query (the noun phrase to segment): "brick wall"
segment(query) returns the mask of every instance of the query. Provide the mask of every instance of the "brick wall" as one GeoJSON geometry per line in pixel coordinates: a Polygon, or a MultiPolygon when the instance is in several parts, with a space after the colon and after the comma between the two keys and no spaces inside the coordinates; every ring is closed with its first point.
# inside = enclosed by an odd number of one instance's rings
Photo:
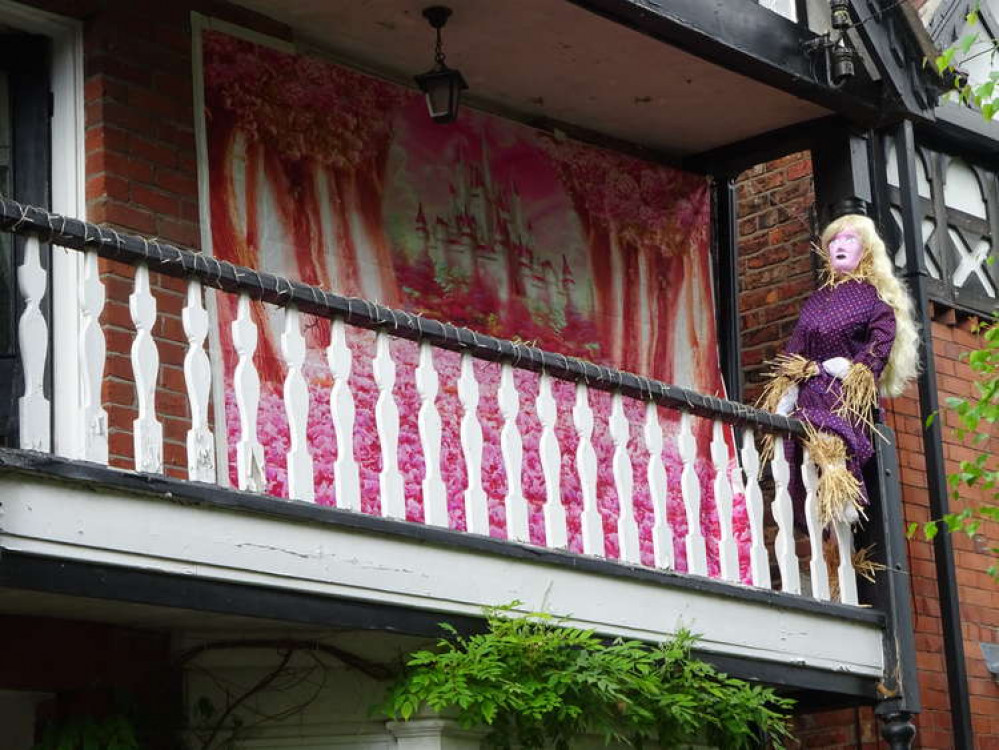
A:
{"type": "Polygon", "coordinates": [[[740,307],[744,399],[752,402],[759,394],[767,362],[775,356],[781,343],[789,336],[797,320],[801,304],[816,285],[809,245],[811,234],[811,207],[814,202],[810,155],[799,152],[766,165],[758,165],[740,176],[738,184],[740,307]]]}
{"type": "MultiPolygon", "coordinates": [[[[756,398],[767,359],[773,358],[794,327],[801,304],[814,287],[816,279],[809,250],[810,208],[813,198],[809,155],[795,154],[747,171],[739,179],[740,302],[744,377],[747,398],[756,398]]],[[[954,536],[956,563],[976,748],[999,748],[999,687],[986,671],[979,643],[999,643],[999,585],[984,573],[991,561],[985,550],[999,540],[999,524],[988,524],[974,540],[960,533],[954,536]]],[[[908,543],[912,573],[912,599],[924,710],[917,722],[919,732],[915,747],[951,749],[949,699],[932,542],[916,537],[908,543]]],[[[891,402],[884,419],[897,433],[905,516],[908,523],[929,521],[929,503],[916,389],[914,385],[906,395],[891,402]]],[[[949,396],[973,396],[973,376],[962,356],[976,346],[974,320],[940,308],[932,325],[941,404],[949,396]]],[[[796,730],[804,748],[876,747],[874,720],[869,712],[847,710],[800,717],[796,730]]],[[[947,473],[958,471],[960,461],[972,459],[977,452],[954,437],[952,416],[943,410],[947,473]]],[[[962,499],[973,503],[984,498],[962,491],[962,499]]],[[[957,501],[952,507],[957,511],[964,506],[957,501]]]]}
{"type": "MultiPolygon", "coordinates": [[[[249,12],[219,2],[133,3],[122,0],[59,0],[36,3],[48,10],[84,20],[86,190],[87,219],[194,249],[200,246],[197,171],[193,107],[191,14],[194,10],[278,37],[288,37],[286,28],[249,12]]],[[[101,321],[107,336],[107,360],[103,399],[109,416],[111,465],[133,467],[132,421],[137,417],[137,402],[129,351],[136,333],[128,307],[134,272],[130,266],[102,261],[102,275],[108,299],[101,321]]],[[[180,317],[187,288],[182,281],[154,274],[150,280],[158,311],[154,332],[161,363],[157,384],[156,409],[164,428],[164,458],[168,474],[186,476],[186,434],[189,418],[182,366],[186,345],[180,317]]]]}

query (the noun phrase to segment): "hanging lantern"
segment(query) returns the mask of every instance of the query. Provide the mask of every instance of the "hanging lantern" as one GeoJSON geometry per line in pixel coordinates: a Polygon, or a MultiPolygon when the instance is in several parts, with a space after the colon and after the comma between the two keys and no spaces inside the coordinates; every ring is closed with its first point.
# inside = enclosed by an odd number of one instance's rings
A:
{"type": "Polygon", "coordinates": [[[450,8],[439,6],[433,6],[425,9],[422,14],[436,31],[435,66],[430,70],[413,78],[425,95],[430,116],[435,123],[452,123],[457,117],[460,101],[461,92],[468,87],[461,73],[457,70],[446,67],[442,44],[441,31],[452,12],[450,8]]]}

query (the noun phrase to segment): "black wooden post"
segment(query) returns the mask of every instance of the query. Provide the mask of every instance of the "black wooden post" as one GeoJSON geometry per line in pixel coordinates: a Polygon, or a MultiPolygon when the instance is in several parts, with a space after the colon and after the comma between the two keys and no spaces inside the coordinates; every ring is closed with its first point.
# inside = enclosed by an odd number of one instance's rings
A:
{"type": "MultiPolygon", "coordinates": [[[[926,280],[927,275],[921,238],[919,201],[915,160],[916,144],[911,122],[903,121],[894,131],[900,183],[901,210],[906,256],[905,276],[913,299],[916,316],[921,325],[920,352],[921,373],[918,379],[920,413],[923,420],[923,442],[931,517],[937,520],[949,511],[947,479],[942,445],[941,418],[928,419],[938,413],[939,406],[926,280]]],[[[953,731],[956,748],[969,749],[974,747],[961,623],[951,534],[941,533],[934,538],[934,547],[953,731]]]]}
{"type": "Polygon", "coordinates": [[[722,372],[727,392],[727,399],[738,402],[742,401],[742,378],[739,307],[737,207],[735,181],[727,175],[714,177],[714,238],[716,281],[715,285],[717,301],[716,314],[722,372]]]}

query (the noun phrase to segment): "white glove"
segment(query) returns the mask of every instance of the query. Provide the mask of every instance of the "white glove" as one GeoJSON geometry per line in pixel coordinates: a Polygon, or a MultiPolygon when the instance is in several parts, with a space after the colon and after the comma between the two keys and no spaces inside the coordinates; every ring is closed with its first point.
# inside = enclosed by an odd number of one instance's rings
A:
{"type": "Polygon", "coordinates": [[[794,409],[796,405],[799,389],[797,385],[791,385],[780,399],[776,408],[776,414],[783,416],[788,416],[794,409]]]}
{"type": "Polygon", "coordinates": [[[823,361],[822,366],[823,370],[828,374],[841,380],[845,378],[852,364],[850,360],[844,357],[834,357],[823,361]]]}

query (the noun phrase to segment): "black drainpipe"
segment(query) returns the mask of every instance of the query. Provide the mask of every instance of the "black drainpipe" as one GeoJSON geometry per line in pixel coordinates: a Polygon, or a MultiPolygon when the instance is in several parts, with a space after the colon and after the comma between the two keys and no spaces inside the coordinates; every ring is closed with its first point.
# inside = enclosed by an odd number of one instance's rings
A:
{"type": "MultiPolygon", "coordinates": [[[[948,492],[942,442],[942,420],[937,416],[927,425],[928,416],[938,414],[939,406],[928,299],[925,280],[927,276],[922,245],[915,161],[916,147],[912,123],[904,120],[896,129],[895,142],[900,182],[901,207],[906,263],[904,275],[914,302],[916,319],[921,323],[920,344],[921,373],[918,379],[920,410],[923,427],[923,442],[931,518],[938,519],[949,512],[948,492]]],[[[973,750],[973,734],[952,541],[950,533],[939,533],[934,540],[935,558],[954,741],[958,750],[973,750]]]]}
{"type": "Polygon", "coordinates": [[[713,242],[717,329],[719,340],[720,362],[728,400],[742,402],[742,378],[739,301],[737,207],[737,192],[734,179],[728,175],[715,175],[713,179],[713,242]]]}

